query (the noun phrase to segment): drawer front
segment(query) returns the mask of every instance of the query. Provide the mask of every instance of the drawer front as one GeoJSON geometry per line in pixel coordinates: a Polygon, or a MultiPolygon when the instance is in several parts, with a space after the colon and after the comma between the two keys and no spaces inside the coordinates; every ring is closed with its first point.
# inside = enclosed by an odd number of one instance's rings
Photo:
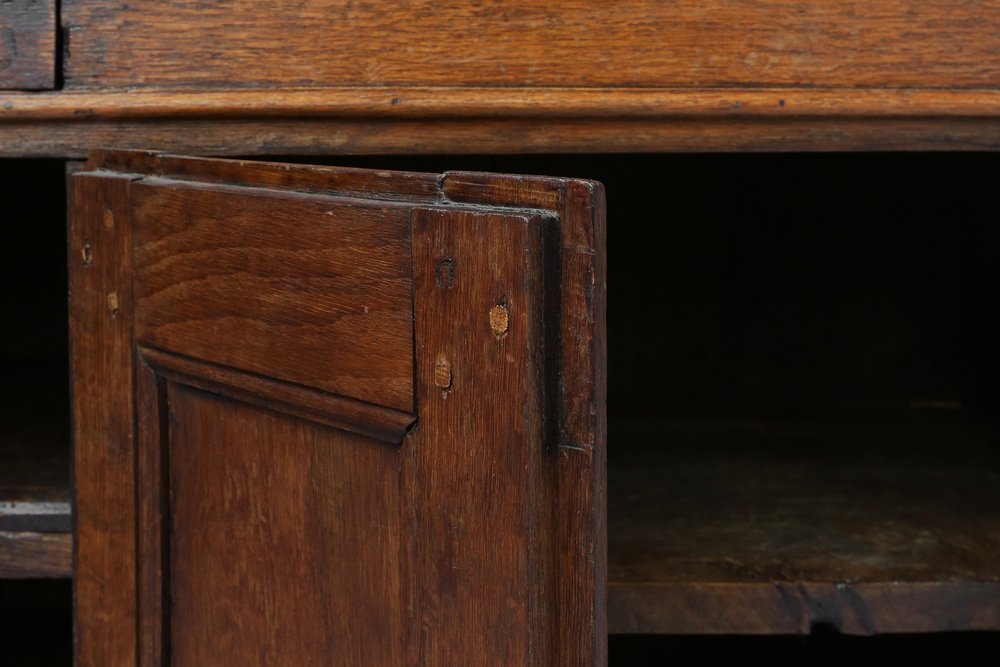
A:
{"type": "Polygon", "coordinates": [[[284,4],[263,0],[238,0],[214,6],[180,0],[135,0],[128,3],[72,2],[63,10],[73,46],[66,73],[67,82],[83,87],[208,85],[247,86],[561,86],[658,87],[770,86],[980,88],[1000,85],[1000,1],[956,2],[949,0],[850,0],[802,3],[797,0],[678,2],[635,0],[611,3],[521,0],[481,3],[464,0],[416,0],[404,3],[361,3],[344,0],[307,0],[290,13],[284,4]]]}
{"type": "Polygon", "coordinates": [[[55,88],[56,80],[56,15],[55,0],[4,0],[0,5],[0,89],[42,90],[55,88]]]}

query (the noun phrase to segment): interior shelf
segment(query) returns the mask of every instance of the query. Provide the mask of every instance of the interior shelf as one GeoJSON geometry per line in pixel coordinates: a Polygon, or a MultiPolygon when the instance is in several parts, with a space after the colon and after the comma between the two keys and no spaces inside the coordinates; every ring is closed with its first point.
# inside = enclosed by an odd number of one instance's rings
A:
{"type": "Polygon", "coordinates": [[[17,419],[7,416],[0,424],[0,453],[3,463],[0,467],[0,578],[70,577],[72,570],[72,542],[71,499],[68,447],[64,427],[65,419],[17,419]]]}
{"type": "Polygon", "coordinates": [[[0,579],[56,578],[71,577],[72,546],[67,343],[66,266],[65,162],[57,160],[0,160],[0,177],[4,181],[5,243],[11,250],[10,260],[0,265],[0,305],[3,309],[5,326],[0,329],[0,547],[0,579]]]}
{"type": "Polygon", "coordinates": [[[1000,628],[1000,452],[995,424],[962,416],[962,411],[932,410],[903,414],[851,418],[733,419],[612,425],[609,438],[609,627],[611,633],[719,634],[798,634],[823,626],[852,634],[902,633],[1000,628]]]}

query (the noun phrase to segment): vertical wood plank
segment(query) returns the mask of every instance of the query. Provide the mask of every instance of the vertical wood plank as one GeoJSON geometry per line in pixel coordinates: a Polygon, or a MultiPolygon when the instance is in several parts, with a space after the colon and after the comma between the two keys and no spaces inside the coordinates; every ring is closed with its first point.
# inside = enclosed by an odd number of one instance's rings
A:
{"type": "Polygon", "coordinates": [[[607,493],[607,388],[605,236],[605,202],[603,186],[593,182],[568,181],[561,206],[561,310],[560,337],[562,397],[558,465],[558,525],[559,571],[558,577],[560,666],[603,665],[607,664],[607,493]]]}
{"type": "Polygon", "coordinates": [[[442,184],[449,200],[475,204],[541,207],[559,212],[559,245],[558,296],[559,322],[550,350],[558,350],[558,407],[549,407],[549,414],[558,420],[558,454],[557,469],[558,517],[556,522],[558,558],[558,658],[554,664],[571,666],[607,664],[607,554],[606,465],[607,424],[606,275],[605,271],[606,237],[605,193],[602,184],[591,181],[449,171],[442,184]]]}
{"type": "Polygon", "coordinates": [[[137,360],[136,377],[138,434],[136,463],[137,507],[140,530],[138,536],[138,605],[139,661],[142,666],[154,666],[168,664],[169,634],[167,625],[169,619],[168,540],[169,506],[169,482],[166,441],[168,436],[166,383],[158,377],[156,371],[141,360],[137,360]]]}
{"type": "Polygon", "coordinates": [[[133,396],[133,328],[131,286],[131,227],[129,219],[129,176],[83,173],[73,176],[71,193],[73,205],[69,235],[71,362],[76,510],[75,580],[77,664],[81,667],[101,667],[136,664],[136,598],[135,579],[136,561],[133,396]]]}
{"type": "Polygon", "coordinates": [[[413,543],[411,656],[411,664],[456,665],[553,665],[554,614],[552,456],[544,444],[544,330],[543,217],[417,209],[414,213],[414,281],[417,385],[420,421],[406,443],[405,477],[413,543]]]}

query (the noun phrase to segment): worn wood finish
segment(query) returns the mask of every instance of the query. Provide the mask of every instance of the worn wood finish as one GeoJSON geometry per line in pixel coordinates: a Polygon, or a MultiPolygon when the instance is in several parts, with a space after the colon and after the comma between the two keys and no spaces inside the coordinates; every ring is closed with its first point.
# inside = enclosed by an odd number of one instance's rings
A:
{"type": "Polygon", "coordinates": [[[413,603],[415,614],[409,662],[458,666],[479,655],[504,665],[555,665],[552,637],[555,630],[553,464],[555,453],[544,437],[546,357],[545,350],[544,255],[547,220],[538,216],[467,213],[454,214],[446,210],[419,210],[414,213],[414,295],[416,305],[416,352],[420,422],[407,447],[407,494],[412,500],[409,516],[421,541],[414,542],[413,603]],[[434,627],[464,628],[460,633],[433,632],[434,627]],[[489,317],[495,307],[507,318],[489,317]]]}
{"type": "Polygon", "coordinates": [[[614,632],[717,633],[808,633],[813,623],[832,625],[842,632],[859,634],[1000,629],[1000,502],[1000,477],[993,424],[922,418],[861,421],[666,423],[612,430],[620,451],[610,469],[610,629],[614,632]]]}
{"type": "Polygon", "coordinates": [[[250,373],[194,360],[183,356],[140,347],[140,353],[145,363],[155,368],[159,376],[190,386],[255,405],[281,411],[306,419],[370,437],[391,444],[398,444],[417,417],[413,414],[387,408],[362,401],[335,396],[289,383],[266,378],[250,373]]]}
{"type": "Polygon", "coordinates": [[[172,604],[168,610],[172,664],[278,664],[315,665],[402,664],[400,639],[402,635],[401,542],[407,533],[402,523],[398,448],[180,387],[167,388],[171,426],[168,446],[171,536],[169,546],[169,572],[172,604]]]}
{"type": "Polygon", "coordinates": [[[65,91],[27,94],[0,91],[0,123],[27,121],[107,120],[130,121],[162,119],[259,119],[308,118],[341,119],[514,118],[553,119],[602,118],[611,123],[615,119],[677,119],[691,116],[786,119],[830,116],[898,118],[1000,117],[1000,90],[989,88],[964,89],[878,88],[845,89],[834,87],[703,88],[457,87],[441,86],[407,87],[343,86],[307,89],[253,90],[230,89],[65,91]]]}
{"type": "Polygon", "coordinates": [[[56,80],[56,0],[7,0],[0,4],[0,89],[42,90],[54,88],[56,80]]]}
{"type": "Polygon", "coordinates": [[[133,348],[133,320],[131,274],[130,176],[110,174],[79,173],[72,177],[72,214],[69,231],[71,380],[72,384],[76,534],[75,554],[76,644],[77,664],[82,667],[131,664],[136,656],[136,539],[133,348]]]}
{"type": "MultiPolygon", "coordinates": [[[[407,310],[413,320],[408,359],[415,370],[416,424],[407,434],[415,415],[329,394],[330,388],[276,377],[298,353],[273,334],[269,365],[254,370],[199,360],[197,338],[172,340],[169,352],[135,343],[139,447],[136,471],[139,562],[118,574],[139,581],[138,619],[131,622],[142,664],[238,664],[289,659],[298,664],[472,664],[486,657],[501,664],[603,664],[605,648],[599,587],[603,589],[603,477],[595,477],[604,447],[599,427],[576,413],[600,394],[599,298],[579,315],[569,316],[586,296],[562,282],[564,268],[594,272],[595,247],[565,243],[568,238],[600,243],[584,229],[601,216],[599,186],[579,181],[469,174],[421,175],[188,159],[144,153],[95,153],[88,177],[98,181],[117,168],[131,174],[137,308],[141,311],[147,267],[185,276],[184,243],[148,262],[145,248],[170,244],[171,221],[222,220],[222,205],[238,215],[257,210],[258,229],[266,228],[263,210],[284,235],[275,245],[316,242],[315,228],[330,225],[324,237],[334,253],[352,224],[368,218],[374,240],[388,228],[397,239],[398,211],[405,210],[407,310]],[[322,199],[323,215],[312,225],[287,226],[282,219],[290,206],[322,199]],[[583,343],[560,351],[567,316],[583,343]],[[164,191],[165,212],[152,207],[156,190],[164,191]],[[200,193],[177,205],[178,190],[200,193]],[[557,526],[568,513],[570,528],[557,526]]],[[[269,303],[253,304],[261,290],[238,283],[227,293],[254,317],[278,304],[301,304],[300,294],[277,293],[269,303]]],[[[319,265],[308,258],[276,267],[287,282],[319,265]]],[[[355,302],[368,297],[351,286],[357,274],[341,270],[326,290],[335,292],[341,279],[355,302]]],[[[221,245],[200,241],[207,257],[229,245],[222,224],[210,223],[221,245]]],[[[378,366],[379,352],[357,344],[353,354],[378,366]]],[[[288,318],[293,324],[332,310],[324,306],[288,318]]],[[[139,336],[146,343],[143,321],[156,313],[137,313],[139,336]]],[[[259,275],[273,275],[261,260],[259,275]]]]}
{"type": "Polygon", "coordinates": [[[73,576],[72,558],[73,538],[69,532],[47,533],[23,531],[0,531],[0,579],[43,578],[68,578],[73,576]]]}
{"type": "Polygon", "coordinates": [[[146,180],[134,186],[136,337],[141,344],[306,387],[402,410],[413,410],[412,323],[408,208],[388,203],[343,202],[332,198],[146,180]]]}
{"type": "Polygon", "coordinates": [[[722,0],[697,4],[639,0],[602,6],[576,0],[544,3],[521,0],[485,4],[456,0],[419,0],[385,9],[380,3],[360,4],[343,0],[316,0],[296,6],[294,12],[266,0],[238,0],[217,6],[186,2],[141,0],[113,6],[99,0],[67,0],[61,8],[69,45],[64,69],[68,88],[233,86],[240,87],[359,85],[602,86],[685,86],[994,87],[1000,84],[1000,57],[995,44],[1000,28],[1000,3],[991,0],[959,4],[945,0],[884,0],[875,7],[861,0],[804,5],[794,0],[722,0]]]}
{"type": "Polygon", "coordinates": [[[233,121],[164,123],[152,125],[120,123],[47,127],[41,132],[32,124],[12,131],[17,142],[26,141],[31,155],[83,155],[94,145],[143,148],[152,145],[216,155],[261,154],[391,154],[588,153],[838,151],[992,151],[1000,149],[1000,122],[990,117],[959,117],[843,118],[832,116],[807,119],[774,120],[749,118],[711,119],[696,117],[656,120],[583,119],[540,121],[532,119],[497,120],[453,119],[387,123],[368,120],[272,122],[233,121]]]}
{"type": "Polygon", "coordinates": [[[558,563],[559,634],[560,664],[585,664],[595,655],[597,664],[605,663],[607,652],[605,591],[607,579],[606,466],[607,428],[605,222],[605,193],[600,183],[566,179],[546,179],[453,172],[445,175],[441,187],[451,201],[497,204],[511,201],[525,206],[559,211],[559,321],[554,335],[560,341],[558,361],[551,361],[558,369],[558,386],[549,386],[550,395],[559,391],[558,457],[556,474],[559,488],[556,535],[560,555],[558,563]],[[582,535],[593,535],[593,539],[581,540],[582,535]]]}
{"type": "Polygon", "coordinates": [[[388,121],[380,119],[244,119],[148,121],[73,121],[0,123],[0,157],[83,157],[96,145],[124,149],[159,149],[208,155],[356,155],[586,153],[840,151],[983,151],[1000,149],[1000,121],[990,117],[841,118],[835,116],[804,119],[709,118],[693,117],[658,119],[413,119],[388,121]]]}

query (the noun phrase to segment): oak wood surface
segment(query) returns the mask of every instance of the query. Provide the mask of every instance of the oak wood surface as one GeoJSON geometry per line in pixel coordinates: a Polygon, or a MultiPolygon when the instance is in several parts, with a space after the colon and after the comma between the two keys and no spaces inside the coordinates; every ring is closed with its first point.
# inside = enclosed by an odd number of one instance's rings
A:
{"type": "Polygon", "coordinates": [[[555,665],[553,637],[556,628],[554,563],[553,450],[544,437],[546,355],[544,281],[546,218],[535,215],[452,213],[446,210],[414,211],[414,294],[420,421],[407,446],[407,491],[414,499],[409,516],[422,539],[414,547],[413,602],[416,613],[409,661],[458,666],[471,656],[487,656],[494,664],[555,665]],[[423,629],[437,626],[463,628],[463,632],[444,634],[423,629]],[[507,319],[490,321],[490,312],[500,307],[507,319]]]}
{"type": "Polygon", "coordinates": [[[157,376],[244,402],[282,411],[317,423],[324,424],[392,444],[400,442],[406,431],[416,419],[415,415],[358,400],[331,395],[294,384],[266,378],[247,372],[194,360],[187,357],[139,346],[139,352],[145,365],[155,367],[157,376]]]}
{"type": "Polygon", "coordinates": [[[312,0],[289,7],[266,0],[237,0],[219,5],[174,1],[135,0],[123,5],[94,0],[66,0],[61,10],[69,48],[64,62],[66,87],[78,89],[165,87],[246,87],[358,85],[555,86],[747,86],[928,87],[996,87],[1000,82],[1000,55],[995,46],[1000,28],[1000,4],[993,0],[957,4],[946,0],[884,0],[876,5],[858,0],[804,4],[793,0],[719,0],[709,3],[667,3],[639,0],[602,5],[578,0],[537,3],[530,0],[472,3],[462,0],[418,0],[391,6],[342,0],[312,0]]]}
{"type": "MultiPolygon", "coordinates": [[[[594,655],[600,665],[607,654],[606,618],[607,546],[606,475],[607,414],[606,283],[606,228],[604,187],[599,183],[574,179],[547,179],[451,172],[441,182],[442,190],[450,200],[498,204],[512,201],[524,206],[552,209],[559,212],[559,245],[558,298],[560,317],[553,336],[560,341],[557,386],[548,386],[549,395],[559,392],[559,432],[551,438],[558,442],[557,477],[559,490],[555,540],[560,554],[558,562],[559,637],[562,664],[586,664],[594,655]],[[593,539],[579,539],[588,534],[593,539]]],[[[549,290],[555,282],[549,277],[549,290]]]]}
{"type": "Polygon", "coordinates": [[[997,117],[1000,113],[1000,90],[993,88],[869,88],[845,89],[833,87],[699,88],[531,87],[471,87],[402,85],[393,87],[347,86],[245,90],[228,88],[179,90],[161,89],[44,92],[28,94],[0,90],[0,124],[21,121],[113,120],[126,121],[180,118],[194,119],[365,118],[395,119],[430,118],[547,118],[551,119],[602,118],[611,123],[615,118],[681,118],[691,116],[788,119],[830,116],[847,117],[997,117]]]}
{"type": "Polygon", "coordinates": [[[56,81],[56,0],[7,0],[0,4],[0,89],[40,90],[54,88],[56,81]]]}
{"type": "Polygon", "coordinates": [[[412,321],[408,208],[387,202],[367,204],[314,196],[146,180],[134,186],[136,337],[141,344],[291,383],[402,410],[413,408],[412,321]]]}
{"type": "Polygon", "coordinates": [[[806,5],[787,0],[748,3],[724,0],[694,7],[639,0],[606,8],[571,0],[541,6],[522,0],[513,5],[423,2],[385,8],[339,0],[310,0],[290,12],[265,0],[243,0],[213,8],[185,2],[141,2],[112,6],[98,0],[71,0],[63,5],[65,80],[63,89],[49,94],[0,94],[0,155],[81,156],[92,146],[145,147],[210,154],[657,151],[694,150],[978,150],[998,147],[997,90],[1000,62],[996,46],[997,2],[954,3],[893,0],[874,8],[860,1],[806,5]],[[302,48],[287,53],[290,34],[302,48]]]}
{"type": "Polygon", "coordinates": [[[995,555],[1000,551],[1000,477],[992,423],[915,417],[830,422],[719,421],[655,423],[612,429],[618,450],[609,472],[610,555],[609,596],[610,630],[616,632],[713,633],[805,633],[816,623],[831,625],[843,632],[861,634],[996,629],[1000,626],[1000,569],[995,555]]]}
{"type": "MultiPolygon", "coordinates": [[[[135,470],[138,562],[118,573],[139,582],[138,616],[123,624],[136,634],[142,663],[243,664],[293,656],[295,664],[368,663],[378,642],[376,664],[424,663],[466,665],[486,658],[500,664],[603,664],[606,638],[600,604],[604,562],[601,428],[585,405],[602,391],[601,302],[562,281],[564,267],[591,276],[602,236],[588,236],[603,203],[597,184],[569,180],[472,174],[415,175],[347,169],[200,160],[145,153],[95,153],[86,177],[95,181],[126,173],[133,193],[163,188],[170,203],[180,178],[188,189],[217,197],[226,207],[195,197],[161,215],[146,204],[134,208],[135,285],[142,285],[143,245],[155,244],[171,214],[179,220],[202,221],[205,210],[268,211],[269,223],[282,228],[282,203],[321,200],[327,205],[315,226],[350,224],[377,210],[384,228],[395,229],[398,209],[406,210],[406,271],[413,271],[410,355],[415,354],[416,425],[405,411],[366,406],[363,429],[340,421],[344,408],[318,400],[316,389],[275,376],[298,351],[275,343],[267,368],[227,368],[190,353],[198,340],[173,342],[168,352],[134,344],[139,445],[135,470]],[[564,326],[579,327],[576,343],[563,350],[560,341],[564,326]],[[252,196],[233,200],[236,189],[252,196]],[[454,273],[440,268],[448,258],[454,273]]],[[[256,316],[273,304],[252,305],[260,290],[236,284],[227,294],[256,316]]],[[[314,225],[285,226],[278,246],[314,237],[314,225]]],[[[183,253],[162,253],[156,262],[184,273],[183,253]]],[[[292,281],[295,263],[279,265],[273,275],[292,281]]],[[[238,350],[240,330],[216,342],[238,350]]],[[[91,309],[104,308],[108,298],[89,293],[91,309]]],[[[354,354],[377,362],[378,354],[360,345],[354,354]]],[[[273,302],[295,305],[298,294],[279,294],[273,302]]],[[[213,226],[227,248],[222,222],[213,226]]],[[[327,243],[334,253],[342,234],[327,243]]],[[[273,274],[262,259],[261,276],[273,274]]]]}
{"type": "Polygon", "coordinates": [[[169,460],[171,536],[169,542],[170,609],[170,654],[174,664],[279,664],[318,665],[401,664],[402,608],[401,584],[404,530],[401,518],[398,448],[181,387],[169,386],[169,460]]]}
{"type": "Polygon", "coordinates": [[[137,598],[136,593],[136,511],[133,367],[134,363],[131,274],[130,176],[80,173],[72,177],[68,257],[70,281],[69,290],[71,397],[73,402],[74,481],[76,517],[74,563],[76,661],[81,667],[132,664],[136,655],[137,598]]]}
{"type": "Polygon", "coordinates": [[[885,118],[828,116],[808,119],[704,118],[692,116],[662,119],[420,119],[387,121],[379,119],[193,119],[134,121],[43,122],[23,121],[0,124],[0,155],[8,157],[81,157],[97,146],[125,149],[158,149],[216,156],[281,155],[329,156],[334,154],[357,155],[588,153],[838,151],[992,151],[1000,147],[1000,121],[990,117],[911,117],[885,118]]]}

